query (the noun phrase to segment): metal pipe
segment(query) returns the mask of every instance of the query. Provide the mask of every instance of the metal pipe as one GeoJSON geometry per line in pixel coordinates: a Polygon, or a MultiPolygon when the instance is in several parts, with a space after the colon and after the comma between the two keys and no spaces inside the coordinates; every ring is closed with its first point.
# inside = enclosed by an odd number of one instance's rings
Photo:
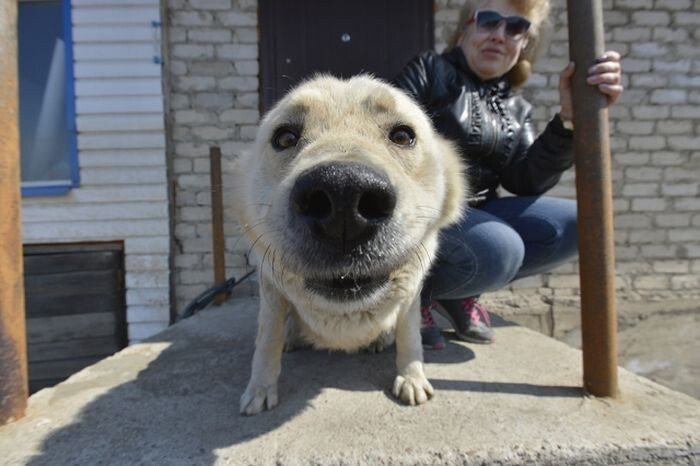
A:
{"type": "Polygon", "coordinates": [[[0,126],[2,133],[0,140],[0,323],[0,425],[23,417],[27,406],[28,386],[23,276],[23,259],[20,220],[20,195],[17,62],[17,1],[0,2],[0,126]]]}
{"type": "MultiPolygon", "coordinates": [[[[221,152],[219,147],[210,147],[210,173],[212,216],[212,249],[214,273],[214,282],[216,286],[226,281],[225,264],[225,243],[224,230],[223,207],[222,173],[221,162],[221,152]]],[[[214,302],[218,305],[224,302],[226,298],[226,293],[219,293],[216,297],[214,302]]]]}
{"type": "Polygon", "coordinates": [[[615,397],[619,395],[617,375],[617,322],[615,296],[615,263],[611,164],[606,97],[595,87],[586,83],[587,70],[605,50],[601,0],[567,0],[570,55],[577,68],[572,79],[574,139],[578,217],[582,328],[583,370],[584,389],[596,396],[615,397]]]}

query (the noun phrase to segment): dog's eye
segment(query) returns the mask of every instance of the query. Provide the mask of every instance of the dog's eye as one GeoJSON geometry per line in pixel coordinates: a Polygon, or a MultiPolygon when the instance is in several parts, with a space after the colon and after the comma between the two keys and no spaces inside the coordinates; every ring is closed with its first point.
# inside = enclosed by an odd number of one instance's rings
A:
{"type": "Polygon", "coordinates": [[[297,130],[289,127],[284,126],[277,129],[274,134],[271,141],[272,145],[276,150],[280,151],[296,146],[299,140],[299,135],[297,130]]]}
{"type": "Polygon", "coordinates": [[[415,144],[416,137],[415,133],[412,128],[405,125],[401,125],[392,129],[389,135],[389,139],[394,143],[398,145],[405,146],[411,146],[415,144]]]}

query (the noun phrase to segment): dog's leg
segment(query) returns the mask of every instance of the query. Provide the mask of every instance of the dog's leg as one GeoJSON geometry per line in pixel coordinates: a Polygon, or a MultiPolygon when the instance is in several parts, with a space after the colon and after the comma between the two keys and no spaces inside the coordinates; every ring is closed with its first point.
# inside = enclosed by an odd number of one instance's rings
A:
{"type": "Polygon", "coordinates": [[[292,352],[301,349],[310,347],[311,345],[303,340],[301,336],[300,324],[297,317],[294,312],[288,312],[285,321],[284,352],[292,352]]]}
{"type": "Polygon", "coordinates": [[[258,333],[256,338],[251,377],[245,391],[240,400],[240,414],[253,415],[265,409],[272,409],[278,402],[277,383],[281,368],[281,359],[284,342],[284,324],[288,306],[288,302],[265,277],[261,275],[261,301],[258,322],[258,333]]]}
{"type": "Polygon", "coordinates": [[[398,373],[393,386],[393,394],[406,404],[413,405],[424,403],[433,396],[434,391],[424,374],[423,367],[423,351],[420,334],[420,296],[417,296],[411,305],[399,313],[396,330],[396,337],[397,365],[398,373]]]}

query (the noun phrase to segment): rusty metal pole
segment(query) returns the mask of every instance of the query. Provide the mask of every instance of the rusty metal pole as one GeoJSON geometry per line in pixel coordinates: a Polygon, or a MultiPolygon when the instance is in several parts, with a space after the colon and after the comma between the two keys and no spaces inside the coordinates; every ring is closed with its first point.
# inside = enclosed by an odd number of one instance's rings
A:
{"type": "Polygon", "coordinates": [[[0,227],[0,426],[24,416],[27,403],[28,388],[23,276],[23,261],[20,220],[20,199],[17,56],[17,1],[0,2],[0,227]]]}
{"type": "Polygon", "coordinates": [[[576,66],[576,71],[572,81],[574,120],[574,141],[578,218],[582,327],[583,371],[584,389],[595,396],[615,397],[619,394],[617,372],[617,322],[615,296],[615,266],[611,163],[606,98],[597,88],[586,83],[587,70],[605,50],[601,0],[567,0],[570,55],[576,66]]]}
{"type": "MultiPolygon", "coordinates": [[[[225,243],[224,230],[223,207],[222,172],[221,161],[221,152],[219,147],[210,147],[210,173],[212,216],[212,249],[214,273],[214,284],[218,285],[226,282],[225,269],[225,243]]],[[[226,293],[221,292],[215,298],[214,303],[218,305],[224,302],[226,298],[226,293]]]]}

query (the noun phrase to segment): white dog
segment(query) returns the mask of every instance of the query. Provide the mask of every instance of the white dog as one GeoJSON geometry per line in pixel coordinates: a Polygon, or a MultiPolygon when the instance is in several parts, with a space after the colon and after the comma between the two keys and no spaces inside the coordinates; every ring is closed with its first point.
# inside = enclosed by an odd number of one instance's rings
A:
{"type": "Polygon", "coordinates": [[[351,351],[390,343],[395,334],[398,371],[392,393],[408,405],[425,403],[434,393],[423,371],[419,308],[421,283],[436,253],[439,230],[461,218],[467,191],[459,157],[452,145],[438,135],[418,105],[402,92],[374,78],[362,75],[345,81],[322,75],[291,90],[263,119],[253,150],[238,159],[234,177],[237,215],[260,260],[261,307],[250,381],[240,401],[241,414],[253,415],[278,404],[277,384],[284,345],[310,344],[317,348],[351,351]]]}

